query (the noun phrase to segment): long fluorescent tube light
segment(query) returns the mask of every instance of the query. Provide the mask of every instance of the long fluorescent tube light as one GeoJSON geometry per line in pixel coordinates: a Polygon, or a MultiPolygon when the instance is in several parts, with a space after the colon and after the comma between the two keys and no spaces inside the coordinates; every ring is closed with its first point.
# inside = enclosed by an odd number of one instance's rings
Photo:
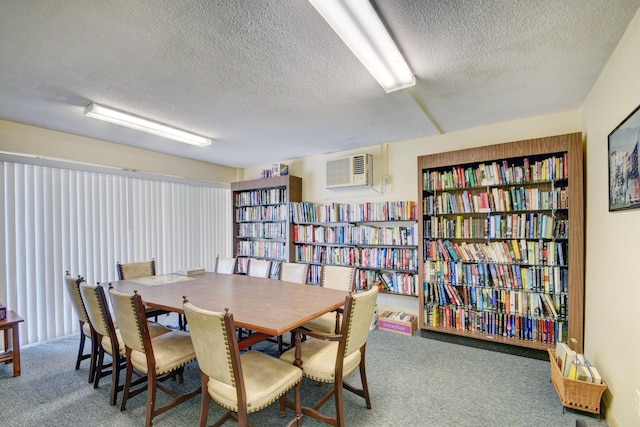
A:
{"type": "Polygon", "coordinates": [[[203,147],[211,144],[211,139],[185,131],[163,124],[147,119],[95,103],[91,103],[85,107],[84,115],[90,117],[113,123],[152,134],[192,145],[203,147]]]}
{"type": "Polygon", "coordinates": [[[415,78],[408,65],[369,0],[308,0],[341,38],[385,90],[388,93],[415,85],[415,78]]]}

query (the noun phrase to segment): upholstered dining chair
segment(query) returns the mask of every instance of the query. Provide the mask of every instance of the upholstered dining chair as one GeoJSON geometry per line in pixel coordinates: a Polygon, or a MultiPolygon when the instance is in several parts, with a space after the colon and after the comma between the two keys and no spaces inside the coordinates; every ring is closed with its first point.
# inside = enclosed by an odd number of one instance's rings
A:
{"type": "MultiPolygon", "coordinates": [[[[307,280],[308,264],[298,263],[292,263],[282,262],[280,266],[280,273],[279,280],[301,284],[306,284],[307,280]]],[[[278,354],[282,353],[284,346],[282,335],[277,337],[278,350],[278,354]]],[[[293,334],[291,334],[291,340],[288,345],[290,346],[293,338],[293,334]]]]}
{"type": "MultiPolygon", "coordinates": [[[[346,266],[326,265],[322,268],[321,281],[321,286],[328,288],[346,291],[354,291],[355,283],[355,268],[346,266]]],[[[340,314],[335,312],[327,313],[305,324],[304,327],[316,331],[326,333],[333,333],[338,332],[340,325],[340,314]]]]}
{"type": "MultiPolygon", "coordinates": [[[[128,263],[123,263],[117,262],[116,267],[119,280],[128,280],[152,276],[156,276],[156,264],[155,259],[152,258],[151,260],[128,263]]],[[[153,317],[155,321],[158,321],[158,316],[169,313],[168,311],[150,307],[146,307],[145,310],[147,317],[153,317]]],[[[182,316],[178,314],[179,328],[184,331],[185,327],[182,316]]]]}
{"type": "Polygon", "coordinates": [[[270,274],[271,261],[267,260],[261,260],[252,258],[249,260],[247,274],[248,276],[257,277],[269,278],[270,274]]]}
{"type": "MultiPolygon", "coordinates": [[[[219,426],[229,419],[233,419],[241,426],[248,426],[248,414],[264,409],[283,396],[292,388],[302,380],[302,371],[297,367],[261,352],[250,350],[240,354],[238,343],[235,337],[235,327],[233,316],[228,309],[223,313],[205,310],[190,303],[185,298],[184,311],[191,329],[192,339],[201,373],[201,395],[200,427],[206,426],[209,409],[209,403],[211,399],[228,411],[212,425],[219,426]]],[[[296,391],[292,407],[297,408],[295,418],[289,422],[288,427],[297,424],[301,416],[299,391],[296,391]]]]}
{"type": "Polygon", "coordinates": [[[146,427],[151,426],[154,417],[193,397],[201,391],[199,387],[194,390],[180,395],[161,383],[167,379],[178,377],[181,382],[184,366],[195,359],[195,352],[188,332],[174,330],[155,337],[151,336],[141,297],[135,290],[133,294],[124,293],[110,287],[110,296],[116,319],[125,348],[126,366],[126,375],[121,406],[121,410],[126,409],[127,400],[147,390],[146,427]],[[146,376],[147,380],[145,385],[132,390],[132,378],[134,370],[146,376]],[[158,388],[172,399],[163,406],[156,408],[156,396],[158,388]]]}
{"type": "Polygon", "coordinates": [[[88,382],[94,381],[95,367],[95,354],[93,341],[91,341],[90,353],[84,353],[86,338],[92,339],[92,333],[91,324],[83,301],[79,289],[79,283],[83,280],[81,276],[74,278],[66,270],[65,279],[65,286],[73,308],[79,321],[80,327],[80,340],[75,369],[78,370],[82,361],[86,359],[90,359],[90,364],[88,382]]]}
{"type": "Polygon", "coordinates": [[[302,284],[306,284],[307,278],[308,268],[308,264],[298,263],[292,263],[282,262],[280,266],[280,280],[290,282],[302,284]]]}
{"type": "Polygon", "coordinates": [[[150,261],[144,261],[128,263],[120,263],[119,260],[116,264],[117,271],[119,280],[127,280],[144,277],[152,276],[156,276],[156,266],[155,259],[151,259],[150,261]]]}
{"type": "Polygon", "coordinates": [[[215,266],[215,272],[223,274],[234,274],[236,265],[236,258],[229,258],[217,256],[215,266]]]}
{"type": "MultiPolygon", "coordinates": [[[[366,345],[379,288],[375,287],[367,291],[360,293],[351,293],[346,299],[340,334],[325,334],[312,331],[301,327],[297,331],[306,335],[308,339],[300,343],[299,347],[290,349],[281,355],[280,359],[288,363],[294,363],[297,351],[299,352],[304,376],[316,382],[333,383],[333,388],[312,407],[302,407],[303,414],[334,426],[345,426],[345,412],[343,394],[343,388],[359,396],[363,397],[367,408],[371,409],[371,402],[367,383],[365,363],[366,345]],[[357,388],[343,380],[354,372],[359,367],[362,388],[357,388]],[[332,417],[320,412],[320,408],[329,401],[334,396],[336,417],[332,417]]],[[[290,402],[283,400],[280,405],[295,406],[290,402]]]]}
{"type": "MultiPolygon", "coordinates": [[[[98,388],[100,378],[111,374],[111,381],[110,404],[115,406],[118,392],[123,388],[120,384],[120,373],[125,362],[125,347],[119,330],[114,323],[111,314],[106,294],[103,286],[89,284],[85,281],[81,281],[79,285],[80,291],[93,331],[97,350],[96,361],[96,370],[94,382],[94,388],[98,388]],[[111,364],[104,364],[105,353],[111,356],[112,360],[111,364]]],[[[149,332],[152,338],[171,331],[172,329],[154,322],[148,322],[149,332]]]]}

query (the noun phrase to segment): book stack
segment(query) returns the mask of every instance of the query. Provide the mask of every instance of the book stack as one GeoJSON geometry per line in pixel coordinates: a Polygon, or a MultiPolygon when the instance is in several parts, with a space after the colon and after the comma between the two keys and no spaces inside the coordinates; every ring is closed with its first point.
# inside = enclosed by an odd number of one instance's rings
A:
{"type": "Polygon", "coordinates": [[[556,346],[555,357],[555,362],[560,370],[564,378],[597,384],[602,384],[602,378],[598,371],[582,353],[577,352],[569,347],[565,342],[558,342],[556,346]]]}
{"type": "Polygon", "coordinates": [[[191,267],[190,268],[186,268],[180,269],[176,271],[176,274],[184,276],[191,276],[205,273],[205,268],[191,267]]]}

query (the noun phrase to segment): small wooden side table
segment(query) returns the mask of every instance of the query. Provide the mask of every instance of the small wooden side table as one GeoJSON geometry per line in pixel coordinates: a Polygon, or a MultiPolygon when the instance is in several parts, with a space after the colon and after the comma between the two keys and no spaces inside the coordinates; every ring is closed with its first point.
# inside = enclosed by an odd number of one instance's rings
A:
{"type": "Polygon", "coordinates": [[[13,363],[13,376],[16,377],[21,375],[20,355],[19,332],[19,323],[25,321],[12,310],[8,310],[6,319],[1,321],[0,322],[0,330],[3,331],[4,339],[4,352],[0,353],[0,363],[13,363]],[[9,331],[11,331],[12,341],[11,348],[9,345],[9,331]]]}

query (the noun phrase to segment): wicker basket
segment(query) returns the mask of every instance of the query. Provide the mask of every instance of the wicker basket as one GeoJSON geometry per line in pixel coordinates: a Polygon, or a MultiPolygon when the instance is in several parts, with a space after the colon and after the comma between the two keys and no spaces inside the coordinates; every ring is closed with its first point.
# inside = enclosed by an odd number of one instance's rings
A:
{"type": "Polygon", "coordinates": [[[602,385],[576,380],[574,380],[563,377],[555,360],[555,350],[548,350],[550,360],[551,370],[551,380],[563,405],[563,412],[565,407],[600,415],[600,404],[602,395],[607,387],[603,380],[602,385]]]}

